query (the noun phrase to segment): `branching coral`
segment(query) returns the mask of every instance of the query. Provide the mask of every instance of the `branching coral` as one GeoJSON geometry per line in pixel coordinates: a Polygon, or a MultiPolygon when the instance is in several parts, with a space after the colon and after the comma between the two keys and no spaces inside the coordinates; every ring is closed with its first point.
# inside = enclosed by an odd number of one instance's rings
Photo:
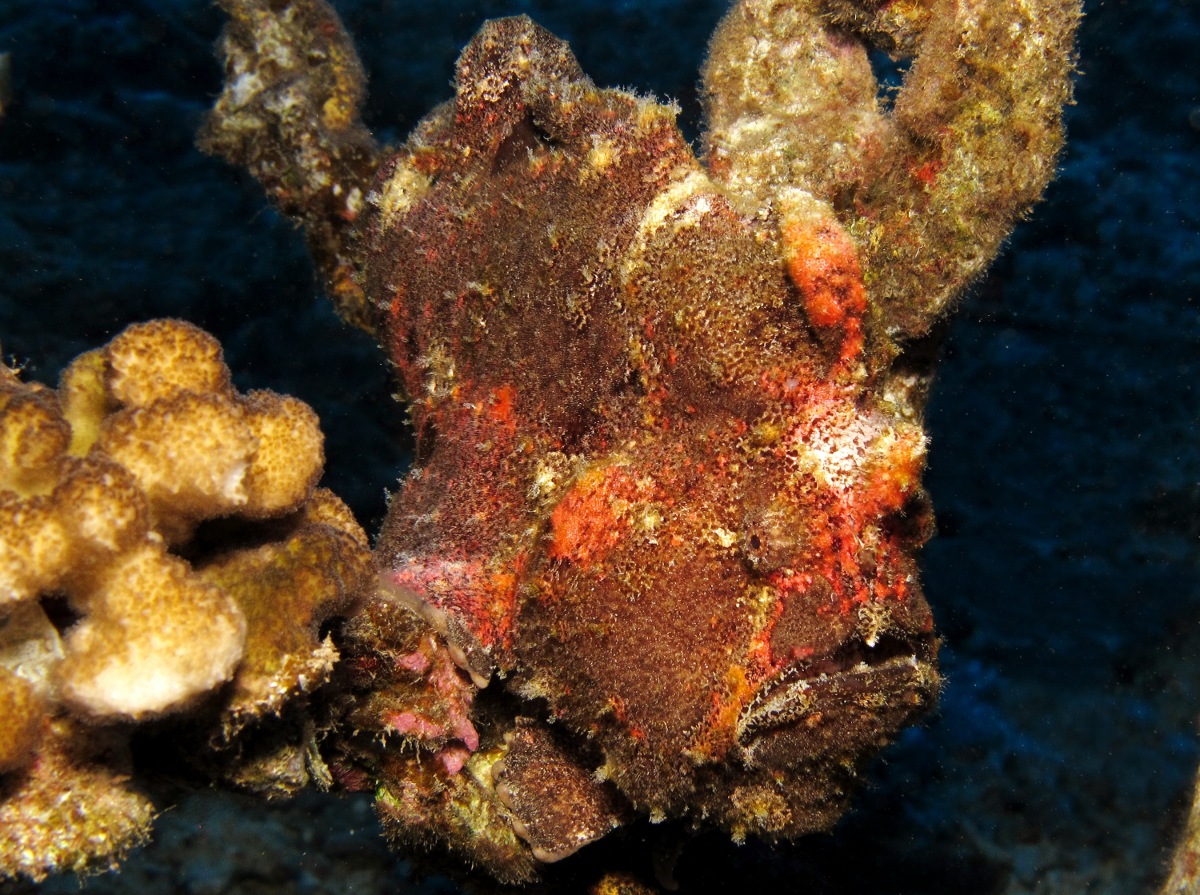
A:
{"type": "MultiPolygon", "coordinates": [[[[816,198],[848,229],[866,276],[872,311],[891,335],[906,338],[922,335],[991,261],[1018,218],[1038,199],[1052,175],[1062,141],[1061,108],[1069,100],[1073,34],[1080,12],[1078,4],[1044,0],[996,4],[984,2],[862,2],[858,0],[757,0],[740,3],[717,30],[704,71],[709,117],[705,141],[709,168],[749,213],[765,211],[797,189],[816,198]],[[887,104],[881,101],[868,55],[870,47],[910,63],[902,87],[887,104]]],[[[786,249],[789,212],[780,208],[786,249]]]]}
{"type": "Polygon", "coordinates": [[[347,604],[366,568],[366,538],[336,497],[314,488],[324,460],[316,416],[301,402],[267,392],[237,395],[215,339],[179,321],[155,321],[128,329],[104,348],[81,356],[65,371],[58,391],[23,383],[6,367],[0,387],[0,545],[0,698],[7,708],[0,769],[9,773],[0,822],[12,836],[0,851],[0,871],[32,875],[109,859],[145,834],[152,813],[145,797],[121,783],[120,769],[128,728],[119,724],[194,709],[200,699],[223,688],[222,744],[259,716],[278,714],[285,698],[319,685],[331,669],[337,651],[317,634],[322,621],[347,604]],[[235,516],[244,520],[277,520],[266,539],[228,538],[218,550],[196,548],[196,563],[181,556],[200,522],[235,516]],[[69,823],[46,807],[59,803],[80,816],[69,823]],[[95,802],[112,810],[95,810],[91,792],[111,788],[113,796],[95,802]]]}
{"type": "Polygon", "coordinates": [[[1174,852],[1168,877],[1157,895],[1189,895],[1200,889],[1200,776],[1198,776],[1192,794],[1192,803],[1184,826],[1174,852]]]}

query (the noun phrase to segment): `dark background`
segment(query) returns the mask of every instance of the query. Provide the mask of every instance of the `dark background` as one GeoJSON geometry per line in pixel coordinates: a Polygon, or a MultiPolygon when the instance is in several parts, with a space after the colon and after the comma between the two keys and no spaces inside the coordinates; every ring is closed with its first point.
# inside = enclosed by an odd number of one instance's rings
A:
{"type": "MultiPolygon", "coordinates": [[[[1200,425],[1200,2],[1196,0],[1089,1],[1080,39],[1081,72],[1059,179],[961,310],[949,334],[930,411],[931,457],[928,479],[941,531],[924,553],[925,585],[944,635],[945,688],[939,712],[884,754],[850,816],[834,832],[786,848],[732,847],[711,836],[684,849],[677,869],[683,892],[753,890],[870,895],[1152,892],[1183,810],[1197,752],[1200,705],[1200,425]]],[[[204,0],[0,0],[0,51],[12,52],[14,101],[0,125],[0,348],[28,377],[53,383],[63,363],[135,321],[168,315],[191,319],[220,337],[240,387],[276,387],[315,406],[328,434],[328,484],[350,500],[369,530],[378,527],[384,495],[404,469],[408,437],[380,355],[368,339],[339,324],[318,294],[299,238],[241,174],[195,151],[192,137],[221,80],[211,50],[222,16],[204,0]]],[[[440,2],[360,0],[338,3],[371,75],[368,122],[384,138],[396,142],[434,103],[449,97],[453,58],[485,17],[525,11],[569,41],[595,81],[678,99],[690,137],[697,133],[696,73],[724,0],[440,2]]],[[[91,880],[91,893],[380,892],[453,889],[445,880],[412,881],[409,865],[380,844],[367,801],[310,796],[283,808],[200,792],[160,818],[155,843],[135,856],[120,875],[91,880]]],[[[73,878],[43,885],[46,892],[75,891],[73,878]]]]}

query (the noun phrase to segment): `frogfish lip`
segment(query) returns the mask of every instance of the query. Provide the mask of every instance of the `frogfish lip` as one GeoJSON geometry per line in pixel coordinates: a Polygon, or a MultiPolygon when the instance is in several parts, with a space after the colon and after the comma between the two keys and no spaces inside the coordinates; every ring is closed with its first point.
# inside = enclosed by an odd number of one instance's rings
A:
{"type": "Polygon", "coordinates": [[[737,720],[736,739],[746,764],[790,769],[808,762],[847,758],[871,752],[935,702],[940,682],[936,666],[937,638],[930,633],[879,637],[872,645],[854,635],[829,655],[788,666],[763,683],[737,720]]]}

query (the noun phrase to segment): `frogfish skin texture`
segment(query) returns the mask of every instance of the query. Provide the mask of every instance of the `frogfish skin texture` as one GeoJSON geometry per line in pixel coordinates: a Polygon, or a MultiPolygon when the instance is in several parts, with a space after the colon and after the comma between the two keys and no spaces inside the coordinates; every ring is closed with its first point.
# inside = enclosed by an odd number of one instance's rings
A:
{"type": "Polygon", "coordinates": [[[222,0],[232,20],[223,42],[228,79],[201,144],[252,171],[279,207],[303,225],[316,264],[340,312],[378,337],[397,373],[417,438],[417,458],[394,496],[374,553],[379,587],[344,630],[343,718],[322,747],[338,783],[373,790],[389,832],[408,843],[444,845],[505,881],[520,881],[640,815],[778,839],[830,827],[841,814],[864,762],[937,698],[937,639],[915,561],[934,524],[920,480],[928,447],[921,423],[942,319],[1047,184],[1062,140],[1061,108],[1069,99],[1076,0],[739,0],[717,30],[703,74],[708,114],[700,159],[679,133],[672,107],[592,84],[563,43],[524,17],[487,22],[458,59],[455,99],[434,110],[399,150],[380,148],[358,120],[364,76],[334,11],[320,0],[222,0]],[[871,70],[869,48],[913,61],[897,94],[882,95],[871,70]]]}

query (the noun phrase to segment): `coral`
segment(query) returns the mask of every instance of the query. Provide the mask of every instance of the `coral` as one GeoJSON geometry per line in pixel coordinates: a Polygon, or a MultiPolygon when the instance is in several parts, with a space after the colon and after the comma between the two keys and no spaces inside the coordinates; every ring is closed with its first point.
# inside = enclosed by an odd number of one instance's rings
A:
{"type": "Polygon", "coordinates": [[[872,308],[890,335],[920,336],[991,261],[1017,220],[1040,196],[1051,176],[1062,141],[1061,109],[1070,98],[1071,46],[1080,6],[1051,0],[1002,4],[971,0],[952,6],[930,0],[882,4],[848,0],[757,0],[738,4],[716,31],[703,75],[709,114],[705,145],[709,168],[749,214],[768,207],[789,190],[802,190],[827,203],[849,232],[866,275],[872,308]],[[914,59],[890,108],[882,108],[868,57],[869,44],[900,59],[914,59]]]}
{"type": "Polygon", "coordinates": [[[920,480],[927,446],[921,423],[939,320],[1046,186],[1061,142],[1060,109],[1069,99],[1076,0],[871,3],[854,0],[741,0],[718,29],[704,73],[708,118],[703,163],[677,131],[674,108],[592,84],[564,44],[523,17],[488,22],[459,58],[454,101],[434,111],[371,177],[363,171],[376,149],[355,123],[362,76],[333,10],[318,0],[282,4],[227,0],[226,87],[205,129],[202,146],[250,169],[283,210],[304,225],[330,292],[349,317],[381,338],[409,400],[419,458],[394,499],[376,550],[381,589],[346,632],[353,691],[335,777],[377,787],[384,823],[404,842],[439,841],[509,882],[525,878],[639,813],[776,839],[827,828],[842,814],[862,763],[937,696],[937,640],[914,560],[934,523],[920,480]],[[869,64],[872,50],[914,60],[895,98],[882,98],[869,64]],[[557,810],[562,791],[578,811],[557,810]]]}
{"type": "Polygon", "coordinates": [[[325,3],[286,3],[275,7],[250,0],[229,0],[222,4],[231,20],[221,40],[221,52],[227,63],[227,88],[218,101],[212,124],[201,134],[201,146],[251,170],[281,209],[303,221],[309,248],[342,315],[359,326],[369,326],[371,312],[353,274],[355,262],[345,243],[350,226],[364,208],[366,185],[382,159],[380,149],[357,117],[364,92],[364,76],[351,40],[325,3]],[[296,164],[295,149],[303,147],[304,163],[296,164]]]}
{"type": "Polygon", "coordinates": [[[225,711],[224,737],[229,738],[258,717],[278,714],[286,702],[298,692],[312,691],[328,678],[338,654],[329,636],[321,636],[322,623],[351,607],[356,587],[368,570],[365,560],[368,545],[364,534],[342,502],[327,490],[319,489],[287,523],[285,531],[265,545],[226,550],[204,563],[199,575],[233,596],[247,623],[246,646],[225,711]],[[289,594],[286,617],[280,617],[280,594],[289,594]]]}
{"type": "Polygon", "coordinates": [[[31,682],[4,667],[0,667],[0,713],[6,720],[5,728],[0,733],[0,774],[22,768],[31,761],[41,738],[42,719],[45,713],[41,698],[31,682]]]}
{"type": "Polygon", "coordinates": [[[38,881],[51,874],[67,870],[81,873],[116,867],[127,851],[147,840],[156,810],[148,796],[128,779],[129,753],[121,732],[99,731],[66,716],[43,720],[44,734],[35,761],[23,772],[0,779],[0,828],[6,833],[0,843],[0,878],[19,875],[38,881]]]}
{"type": "Polygon", "coordinates": [[[283,514],[304,504],[324,463],[315,415],[296,401],[272,395],[235,396],[215,340],[187,324],[160,320],[128,329],[97,355],[85,355],[64,372],[61,399],[45,388],[10,384],[0,426],[5,448],[2,540],[9,548],[0,593],[5,603],[29,602],[49,593],[64,592],[81,618],[65,637],[63,665],[57,671],[63,699],[78,710],[102,717],[140,718],[167,711],[229,679],[243,651],[245,622],[230,595],[195,575],[187,562],[167,549],[187,541],[199,521],[239,512],[250,517],[283,514]],[[289,417],[293,430],[284,431],[275,417],[289,417]]]}
{"type": "Polygon", "coordinates": [[[1185,826],[1181,833],[1172,858],[1169,875],[1159,891],[1159,895],[1185,895],[1196,892],[1200,886],[1200,776],[1198,776],[1192,798],[1192,802],[1185,826]]]}
{"type": "Polygon", "coordinates": [[[338,653],[318,629],[324,620],[347,605],[367,570],[366,538],[338,499],[315,487],[324,462],[317,418],[304,403],[268,392],[235,393],[217,341],[188,323],[164,320],[130,327],[102,349],[82,355],[64,372],[59,391],[22,383],[8,367],[0,370],[0,556],[0,699],[8,710],[0,752],[0,772],[7,772],[0,822],[19,833],[0,849],[0,872],[39,877],[50,871],[111,860],[145,835],[153,812],[145,796],[122,782],[126,728],[113,722],[137,721],[190,710],[222,687],[227,697],[218,711],[222,742],[228,742],[252,721],[280,713],[283,701],[326,680],[338,653]],[[233,517],[275,529],[216,540],[219,547],[191,542],[200,522],[233,517]],[[112,798],[91,804],[90,794],[107,789],[112,798]]]}

